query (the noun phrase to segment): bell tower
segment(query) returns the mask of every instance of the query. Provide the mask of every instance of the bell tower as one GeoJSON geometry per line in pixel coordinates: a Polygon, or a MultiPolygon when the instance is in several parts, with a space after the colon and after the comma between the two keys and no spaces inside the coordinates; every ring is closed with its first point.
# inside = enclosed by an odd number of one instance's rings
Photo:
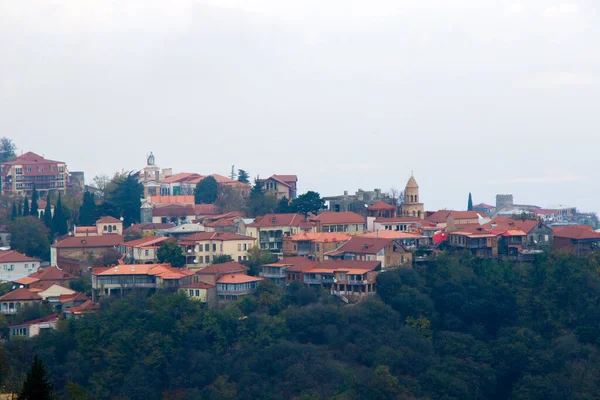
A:
{"type": "Polygon", "coordinates": [[[155,157],[151,151],[147,158],[147,164],[143,170],[142,182],[144,187],[144,197],[147,198],[150,196],[155,196],[159,195],[160,168],[155,165],[155,157]]]}
{"type": "Polygon", "coordinates": [[[413,217],[424,218],[424,204],[420,200],[419,191],[419,187],[411,171],[411,175],[406,185],[404,195],[404,201],[402,205],[402,216],[409,217],[413,217]]]}

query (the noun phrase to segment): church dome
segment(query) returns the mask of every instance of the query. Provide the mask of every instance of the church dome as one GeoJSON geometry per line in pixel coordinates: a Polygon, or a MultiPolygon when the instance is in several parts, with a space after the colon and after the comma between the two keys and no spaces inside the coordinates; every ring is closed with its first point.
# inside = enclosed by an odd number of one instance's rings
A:
{"type": "Polygon", "coordinates": [[[412,177],[412,174],[408,181],[406,186],[407,190],[409,188],[419,188],[419,187],[413,175],[412,177]]]}

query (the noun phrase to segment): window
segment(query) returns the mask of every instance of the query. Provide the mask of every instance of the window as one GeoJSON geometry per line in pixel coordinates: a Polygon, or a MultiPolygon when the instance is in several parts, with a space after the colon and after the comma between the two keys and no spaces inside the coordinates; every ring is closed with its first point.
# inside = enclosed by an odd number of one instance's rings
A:
{"type": "Polygon", "coordinates": [[[44,172],[44,168],[42,167],[40,167],[39,170],[39,172],[44,172]]]}
{"type": "Polygon", "coordinates": [[[545,235],[545,241],[548,242],[549,240],[549,235],[545,235]]]}
{"type": "Polygon", "coordinates": [[[241,243],[238,243],[238,251],[241,251],[242,247],[241,243]]]}
{"type": "Polygon", "coordinates": [[[27,167],[26,171],[27,169],[27,172],[32,172],[32,168],[31,167],[27,167]]]}
{"type": "Polygon", "coordinates": [[[147,248],[145,251],[145,256],[149,256],[149,251],[147,248]]]}
{"type": "Polygon", "coordinates": [[[210,249],[210,245],[209,244],[205,244],[204,247],[204,248],[207,253],[210,249]]]}
{"type": "Polygon", "coordinates": [[[208,264],[210,263],[210,256],[206,255],[208,256],[205,256],[205,263],[208,264]]]}
{"type": "Polygon", "coordinates": [[[195,290],[195,294],[198,298],[200,295],[200,290],[196,289],[198,290],[195,290]]]}
{"type": "Polygon", "coordinates": [[[216,252],[217,250],[216,243],[213,243],[213,252],[216,252]]]}
{"type": "Polygon", "coordinates": [[[108,229],[109,228],[105,225],[103,228],[104,231],[107,231],[108,229]]]}
{"type": "Polygon", "coordinates": [[[246,243],[244,243],[243,246],[244,251],[247,251],[248,244],[246,243]]]}
{"type": "Polygon", "coordinates": [[[242,257],[240,256],[238,256],[238,262],[241,262],[242,261],[242,257]]]}
{"type": "Polygon", "coordinates": [[[189,296],[192,297],[193,295],[193,291],[191,288],[189,291],[189,296]]]}
{"type": "Polygon", "coordinates": [[[23,169],[21,168],[16,168],[16,174],[21,174],[23,173],[23,169]]]}

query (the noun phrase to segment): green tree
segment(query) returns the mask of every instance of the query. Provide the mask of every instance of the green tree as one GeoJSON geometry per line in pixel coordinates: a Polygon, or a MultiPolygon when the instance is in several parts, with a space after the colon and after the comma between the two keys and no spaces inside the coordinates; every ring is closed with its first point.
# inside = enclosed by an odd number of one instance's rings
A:
{"type": "Polygon", "coordinates": [[[248,203],[248,214],[253,217],[269,214],[275,212],[277,205],[277,200],[275,196],[271,193],[264,193],[262,183],[259,179],[255,179],[255,184],[250,192],[248,203]]]}
{"type": "Polygon", "coordinates": [[[233,261],[231,255],[225,254],[218,254],[213,257],[213,259],[212,263],[215,264],[220,264],[233,261]]]}
{"type": "Polygon", "coordinates": [[[276,213],[280,214],[284,214],[292,212],[291,209],[289,200],[287,197],[283,197],[278,203],[276,213]]]}
{"type": "Polygon", "coordinates": [[[307,217],[309,213],[317,214],[321,210],[324,208],[325,202],[321,198],[319,193],[313,191],[309,191],[297,197],[297,198],[292,201],[291,208],[293,212],[297,212],[307,217]]]}
{"type": "Polygon", "coordinates": [[[17,210],[17,215],[18,217],[22,217],[23,215],[23,203],[21,199],[19,199],[17,210]]]}
{"type": "Polygon", "coordinates": [[[53,223],[52,208],[50,196],[49,192],[46,198],[46,206],[44,212],[44,219],[43,219],[45,226],[49,229],[51,234],[53,234],[54,233],[53,228],[53,223]]]}
{"type": "Polygon", "coordinates": [[[53,386],[46,376],[47,374],[46,367],[36,355],[29,371],[26,376],[21,392],[18,397],[18,400],[53,400],[53,386]]]}
{"type": "Polygon", "coordinates": [[[17,148],[14,142],[10,138],[6,137],[2,137],[0,140],[0,164],[5,162],[10,161],[16,157],[15,152],[17,148]]]}
{"type": "Polygon", "coordinates": [[[91,226],[98,219],[97,208],[95,201],[94,194],[88,191],[84,191],[83,200],[82,204],[80,208],[79,217],[79,224],[83,226],[91,226]]]}
{"type": "Polygon", "coordinates": [[[242,169],[238,169],[238,181],[244,183],[249,183],[249,176],[248,172],[242,169]]]}
{"type": "Polygon", "coordinates": [[[39,211],[38,206],[39,194],[35,187],[34,187],[32,192],[31,203],[30,211],[30,215],[37,217],[39,217],[39,211]]]}
{"type": "Polygon", "coordinates": [[[198,204],[213,204],[217,199],[219,191],[218,184],[215,178],[211,176],[208,176],[197,183],[194,193],[195,203],[198,204]]]}
{"type": "Polygon", "coordinates": [[[185,258],[183,250],[178,244],[177,242],[172,241],[168,241],[163,243],[157,252],[157,258],[160,263],[170,263],[174,267],[183,267],[185,264],[185,258]]]}
{"type": "Polygon", "coordinates": [[[11,235],[11,246],[14,250],[32,257],[37,257],[45,260],[49,259],[50,242],[48,238],[49,234],[48,230],[41,221],[37,218],[31,216],[19,218],[9,224],[8,229],[11,235]]]}
{"type": "Polygon", "coordinates": [[[11,216],[11,220],[13,220],[14,221],[19,215],[17,214],[19,214],[17,210],[17,205],[15,201],[13,201],[12,206],[11,216]]]}
{"type": "Polygon", "coordinates": [[[113,213],[102,213],[106,215],[111,215],[117,218],[123,217],[123,221],[124,227],[128,227],[140,221],[140,215],[141,199],[143,196],[143,186],[139,179],[139,173],[130,172],[125,174],[117,174],[109,184],[105,188],[105,200],[103,204],[103,209],[108,207],[113,213]],[[114,214],[116,211],[117,215],[114,214]]]}
{"type": "Polygon", "coordinates": [[[52,220],[53,232],[61,236],[68,234],[68,229],[67,218],[66,218],[62,203],[62,197],[60,193],[59,193],[57,201],[55,206],[54,213],[52,220]]]}
{"type": "Polygon", "coordinates": [[[259,272],[259,267],[266,264],[270,264],[276,262],[278,258],[277,255],[266,250],[260,249],[257,245],[248,250],[247,255],[248,259],[242,263],[250,268],[249,274],[251,275],[258,276],[259,272]]]}
{"type": "Polygon", "coordinates": [[[27,197],[25,194],[23,201],[23,207],[22,216],[25,217],[29,216],[30,214],[29,202],[27,197]]]}
{"type": "Polygon", "coordinates": [[[468,211],[472,211],[473,209],[473,205],[472,196],[471,192],[469,192],[468,201],[468,211]]]}

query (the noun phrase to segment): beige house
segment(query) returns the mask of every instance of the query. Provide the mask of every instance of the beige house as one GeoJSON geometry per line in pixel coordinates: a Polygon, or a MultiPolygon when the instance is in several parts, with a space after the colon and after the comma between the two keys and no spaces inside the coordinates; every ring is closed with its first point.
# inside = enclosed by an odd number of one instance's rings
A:
{"type": "Polygon", "coordinates": [[[268,250],[275,253],[282,253],[284,237],[306,232],[316,232],[316,223],[305,219],[301,214],[268,214],[261,217],[257,217],[254,222],[246,225],[246,234],[259,240],[258,244],[261,249],[268,250]]]}
{"type": "Polygon", "coordinates": [[[203,268],[213,263],[215,257],[221,255],[227,255],[231,256],[232,260],[238,262],[247,260],[247,253],[250,248],[255,246],[256,238],[236,234],[228,232],[199,232],[182,238],[178,241],[185,251],[186,265],[189,268],[203,268]]]}
{"type": "Polygon", "coordinates": [[[69,181],[69,174],[66,164],[62,161],[58,161],[50,160],[32,152],[28,152],[11,161],[5,162],[1,165],[0,173],[2,180],[2,194],[16,195],[19,196],[26,195],[30,197],[34,186],[42,198],[50,191],[65,192],[69,181]]]}
{"type": "Polygon", "coordinates": [[[162,236],[150,236],[124,243],[119,246],[119,252],[123,255],[125,263],[132,264],[150,264],[158,262],[157,254],[158,250],[164,242],[169,241],[175,242],[175,239],[162,236]]]}
{"type": "Polygon", "coordinates": [[[287,198],[287,199],[291,200],[297,197],[297,180],[298,180],[296,175],[273,175],[266,179],[259,179],[258,182],[260,182],[264,191],[272,193],[276,196],[277,199],[287,198]]]}
{"type": "Polygon", "coordinates": [[[334,212],[326,211],[312,218],[311,221],[316,223],[317,232],[342,232],[351,235],[363,234],[366,230],[366,219],[362,216],[356,213],[348,211],[349,212],[334,212]]]}
{"type": "Polygon", "coordinates": [[[98,236],[111,234],[114,235],[123,235],[123,223],[119,219],[109,216],[104,216],[95,222],[95,226],[75,226],[74,231],[74,236],[77,237],[98,236]]]}
{"type": "Polygon", "coordinates": [[[61,295],[71,295],[77,293],[77,292],[71,289],[55,284],[46,289],[37,293],[40,296],[45,300],[52,301],[58,301],[61,295]]]}

